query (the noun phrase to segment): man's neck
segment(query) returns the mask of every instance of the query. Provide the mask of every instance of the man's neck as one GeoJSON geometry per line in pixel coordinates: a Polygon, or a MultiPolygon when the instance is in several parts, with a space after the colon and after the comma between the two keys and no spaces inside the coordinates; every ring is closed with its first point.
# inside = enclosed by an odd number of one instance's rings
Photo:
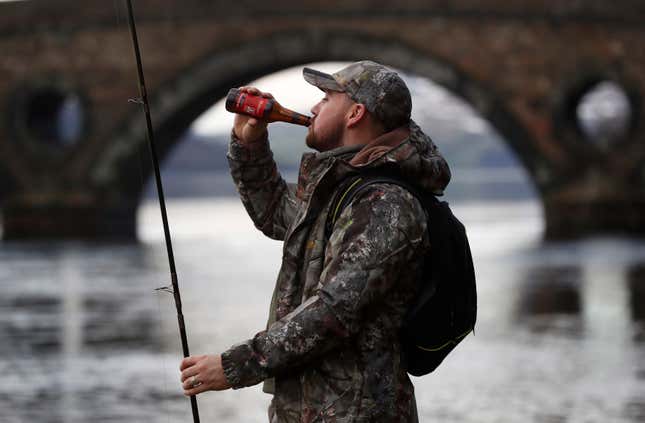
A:
{"type": "Polygon", "coordinates": [[[346,130],[343,136],[341,146],[362,146],[367,144],[378,137],[384,134],[383,132],[375,128],[371,127],[362,127],[358,128],[354,128],[346,130]]]}

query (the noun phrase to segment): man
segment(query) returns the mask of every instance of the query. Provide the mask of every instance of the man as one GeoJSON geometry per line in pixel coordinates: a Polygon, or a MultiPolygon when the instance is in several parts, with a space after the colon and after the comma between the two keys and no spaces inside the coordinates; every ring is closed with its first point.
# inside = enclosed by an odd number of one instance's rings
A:
{"type": "MultiPolygon", "coordinates": [[[[365,172],[393,172],[420,189],[440,195],[450,179],[448,166],[430,139],[410,120],[411,102],[409,90],[398,74],[379,64],[365,61],[352,64],[331,76],[305,67],[304,78],[324,92],[324,98],[312,108],[313,118],[305,142],[319,152],[303,154],[298,183],[294,186],[287,184],[278,173],[267,139],[267,122],[236,114],[228,157],[234,179],[243,202],[256,227],[272,238],[284,241],[282,265],[275,288],[267,330],[219,355],[188,357],[181,364],[184,394],[249,386],[265,381],[265,391],[275,393],[269,411],[269,422],[418,422],[413,388],[402,359],[399,332],[407,308],[414,296],[425,249],[429,248],[425,213],[419,201],[399,185],[378,183],[362,190],[340,214],[329,235],[325,228],[334,196],[346,189],[345,183],[351,176],[365,172]]],[[[241,90],[267,97],[271,95],[248,87],[241,90]]]]}

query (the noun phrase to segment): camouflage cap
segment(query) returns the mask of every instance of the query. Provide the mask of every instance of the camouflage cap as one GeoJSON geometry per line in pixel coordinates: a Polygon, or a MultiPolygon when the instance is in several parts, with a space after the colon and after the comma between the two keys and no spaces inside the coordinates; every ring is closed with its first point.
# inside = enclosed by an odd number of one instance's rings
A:
{"type": "Polygon", "coordinates": [[[372,61],[362,61],[351,64],[331,75],[306,67],[302,70],[305,81],[325,91],[329,90],[346,93],[354,101],[365,105],[368,111],[381,121],[388,131],[408,123],[411,115],[411,98],[409,90],[405,83],[396,72],[382,65],[372,61]]]}

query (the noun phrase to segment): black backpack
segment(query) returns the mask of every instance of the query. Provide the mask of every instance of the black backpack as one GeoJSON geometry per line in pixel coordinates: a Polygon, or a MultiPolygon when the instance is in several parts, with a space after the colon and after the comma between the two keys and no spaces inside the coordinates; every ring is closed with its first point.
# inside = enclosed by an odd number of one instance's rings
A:
{"type": "Polygon", "coordinates": [[[330,236],[335,222],[343,210],[359,192],[371,185],[379,183],[386,183],[398,185],[406,189],[418,199],[426,211],[430,243],[431,247],[425,257],[425,261],[417,297],[408,311],[400,333],[404,357],[408,373],[415,376],[425,375],[435,370],[447,355],[475,328],[477,305],[475,276],[471,253],[464,226],[453,214],[447,202],[441,202],[433,195],[425,194],[396,176],[360,175],[349,179],[345,182],[334,197],[326,223],[326,236],[330,236]]]}

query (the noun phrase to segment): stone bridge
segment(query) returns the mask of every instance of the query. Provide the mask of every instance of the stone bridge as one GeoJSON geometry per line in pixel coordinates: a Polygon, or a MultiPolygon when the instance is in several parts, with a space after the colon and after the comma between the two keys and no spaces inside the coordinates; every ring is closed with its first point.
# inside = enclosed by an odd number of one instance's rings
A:
{"type": "MultiPolygon", "coordinates": [[[[381,0],[276,0],[271,2],[214,0],[134,0],[158,147],[162,158],[192,122],[232,87],[275,71],[307,62],[373,59],[433,80],[462,98],[495,127],[526,168],[544,204],[547,238],[572,237],[605,232],[645,234],[645,117],[642,104],[645,89],[645,4],[640,0],[597,0],[575,1],[549,0],[409,0],[401,3],[381,0]],[[589,142],[575,114],[581,98],[600,81],[612,81],[622,89],[630,102],[631,118],[625,133],[610,145],[589,142]]],[[[151,176],[141,109],[126,101],[138,93],[124,2],[120,0],[53,0],[0,3],[0,198],[5,239],[54,237],[107,238],[134,238],[143,180],[151,176]],[[75,134],[57,134],[55,121],[69,102],[83,118],[75,134]]]]}

